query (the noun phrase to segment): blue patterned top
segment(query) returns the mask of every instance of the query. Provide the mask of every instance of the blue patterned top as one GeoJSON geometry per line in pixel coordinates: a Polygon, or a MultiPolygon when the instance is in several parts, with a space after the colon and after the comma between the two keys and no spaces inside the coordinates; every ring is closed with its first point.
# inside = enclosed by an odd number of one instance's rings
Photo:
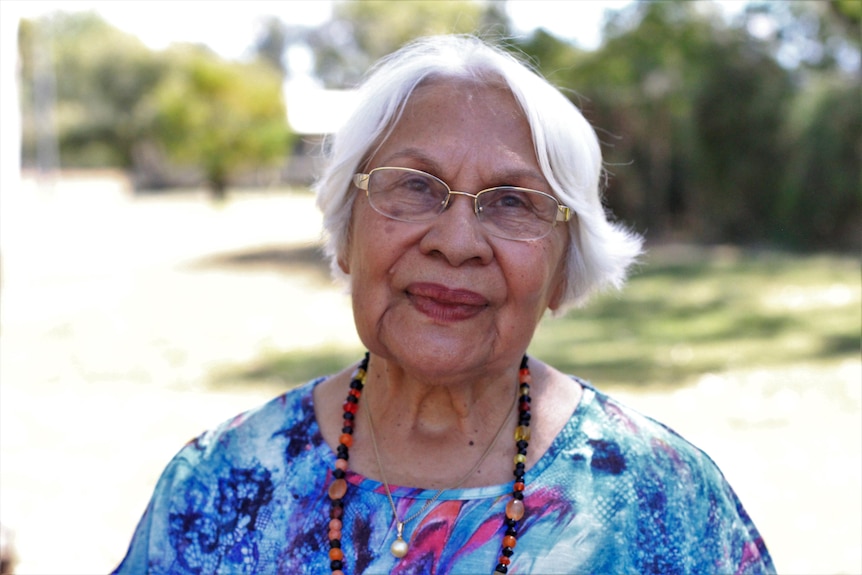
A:
{"type": "MultiPolygon", "coordinates": [[[[576,410],[543,457],[526,474],[525,509],[509,574],[756,574],[776,572],[764,542],[730,486],[709,457],[664,426],[624,406],[583,382],[585,391],[576,410]]],[[[324,441],[314,415],[312,391],[320,378],[236,417],[187,444],[169,463],[138,526],[117,574],[329,574],[328,541],[329,499],[327,493],[336,456],[324,441]]],[[[513,484],[445,491],[422,515],[405,526],[404,537],[411,543],[408,555],[399,561],[388,550],[396,535],[392,513],[382,484],[349,471],[342,541],[346,575],[373,574],[491,575],[495,568],[505,530],[504,511],[513,484]]],[[[392,492],[401,518],[418,511],[436,492],[394,486],[392,492]]]]}

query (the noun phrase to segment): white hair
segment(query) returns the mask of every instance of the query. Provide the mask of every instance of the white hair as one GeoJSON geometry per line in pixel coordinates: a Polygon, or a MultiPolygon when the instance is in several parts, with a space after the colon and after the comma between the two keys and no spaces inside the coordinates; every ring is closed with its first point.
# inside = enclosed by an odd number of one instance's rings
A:
{"type": "Polygon", "coordinates": [[[564,295],[558,312],[573,305],[583,305],[590,295],[609,287],[620,288],[625,282],[627,271],[641,252],[642,238],[608,219],[601,198],[603,163],[597,135],[578,109],[557,88],[512,55],[473,36],[445,35],[418,39],[383,59],[373,68],[358,93],[359,101],[357,108],[331,142],[327,167],[315,185],[317,204],[324,214],[325,251],[336,279],[346,279],[338,264],[348,248],[352,207],[356,196],[351,184],[353,175],[362,169],[397,121],[410,95],[422,82],[446,80],[473,80],[507,87],[521,107],[529,124],[540,169],[558,199],[573,210],[575,216],[568,222],[570,243],[566,251],[564,295]]]}

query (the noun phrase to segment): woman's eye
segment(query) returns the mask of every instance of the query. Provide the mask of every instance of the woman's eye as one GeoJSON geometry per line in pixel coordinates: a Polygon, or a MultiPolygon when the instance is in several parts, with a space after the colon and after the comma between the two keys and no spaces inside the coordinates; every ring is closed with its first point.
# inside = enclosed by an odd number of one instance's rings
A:
{"type": "Polygon", "coordinates": [[[508,193],[501,193],[492,201],[492,206],[496,208],[523,209],[530,209],[530,203],[526,197],[522,194],[514,192],[508,193]]]}
{"type": "Polygon", "coordinates": [[[407,180],[402,183],[402,188],[411,192],[426,193],[430,191],[432,186],[430,182],[427,178],[415,177],[407,180]]]}

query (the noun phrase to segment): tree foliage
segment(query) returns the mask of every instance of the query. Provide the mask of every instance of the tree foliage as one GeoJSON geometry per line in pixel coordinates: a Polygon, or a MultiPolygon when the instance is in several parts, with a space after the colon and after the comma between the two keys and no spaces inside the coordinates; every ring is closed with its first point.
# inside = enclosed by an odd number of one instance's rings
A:
{"type": "Polygon", "coordinates": [[[353,88],[374,61],[420,35],[454,32],[505,39],[573,100],[597,129],[604,147],[608,177],[605,194],[612,211],[655,241],[682,239],[709,242],[769,243],[802,248],[837,247],[862,248],[862,182],[859,165],[862,149],[861,3],[856,0],[751,1],[730,21],[722,17],[714,3],[677,0],[632,2],[623,9],[607,13],[600,48],[588,52],[542,29],[522,38],[512,38],[503,2],[470,0],[391,2],[376,0],[336,0],[333,19],[315,28],[292,26],[270,17],[253,42],[257,63],[225,62],[199,46],[153,52],[92,14],[65,14],[21,23],[19,43],[22,59],[25,162],[51,165],[51,137],[56,134],[63,166],[115,165],[138,168],[154,149],[161,150],[172,163],[198,166],[214,190],[223,190],[234,173],[280,159],[290,142],[279,83],[291,74],[286,53],[298,44],[313,54],[313,73],[328,88],[353,88]]]}
{"type": "Polygon", "coordinates": [[[285,118],[285,109],[281,96],[281,78],[271,67],[259,63],[247,64],[223,61],[215,58],[206,50],[192,46],[174,48],[167,56],[175,63],[150,98],[149,103],[153,111],[153,128],[157,138],[176,161],[190,163],[203,169],[208,184],[216,197],[223,197],[231,175],[241,169],[274,162],[284,157],[290,141],[285,118]]]}
{"type": "Polygon", "coordinates": [[[60,159],[63,166],[131,166],[134,146],[145,130],[139,115],[138,104],[142,97],[156,86],[164,70],[164,64],[135,37],[124,33],[106,23],[93,13],[57,13],[42,20],[22,22],[19,31],[19,50],[21,55],[22,101],[24,124],[24,160],[34,162],[39,137],[57,137],[60,159]],[[53,125],[45,125],[46,119],[53,119],[53,125]]]}
{"type": "Polygon", "coordinates": [[[592,52],[583,52],[541,30],[520,45],[554,83],[566,88],[601,134],[610,177],[606,196],[615,213],[644,230],[652,240],[683,239],[777,244],[798,247],[859,247],[862,218],[862,190],[858,160],[862,155],[860,128],[860,80],[856,34],[848,35],[825,4],[806,2],[752,4],[737,22],[725,23],[707,2],[639,2],[612,14],[606,24],[604,45],[592,52]]]}
{"type": "Polygon", "coordinates": [[[333,19],[304,38],[315,53],[315,73],[328,87],[341,88],[355,86],[369,67],[377,60],[415,38],[426,35],[446,33],[471,33],[483,36],[503,37],[508,33],[507,21],[501,10],[501,3],[493,2],[482,3],[469,0],[412,0],[408,2],[394,2],[387,0],[338,0],[335,5],[333,19]]]}
{"type": "Polygon", "coordinates": [[[200,171],[216,196],[222,196],[231,176],[243,169],[251,169],[283,158],[290,144],[279,71],[261,62],[251,63],[226,62],[202,46],[178,46],[161,53],[149,50],[136,37],[123,33],[92,13],[58,13],[36,20],[23,20],[19,29],[19,50],[22,64],[23,154],[24,164],[51,167],[120,167],[140,171],[169,171],[163,164],[190,165],[200,171]],[[39,160],[54,139],[59,157],[52,162],[39,160]]]}

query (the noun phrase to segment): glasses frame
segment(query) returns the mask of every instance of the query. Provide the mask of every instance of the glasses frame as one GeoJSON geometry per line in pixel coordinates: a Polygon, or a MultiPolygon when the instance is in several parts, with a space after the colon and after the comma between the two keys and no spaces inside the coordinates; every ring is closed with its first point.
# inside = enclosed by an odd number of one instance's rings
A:
{"type": "Polygon", "coordinates": [[[383,166],[371,170],[367,173],[356,173],[353,177],[354,186],[365,192],[371,206],[379,213],[391,219],[413,223],[418,223],[426,221],[431,221],[444,212],[449,206],[453,195],[460,195],[473,198],[474,210],[475,215],[479,218],[481,211],[478,201],[480,196],[485,193],[501,189],[507,189],[539,194],[553,200],[557,205],[556,215],[551,227],[546,234],[533,238],[512,238],[504,236],[500,237],[517,241],[529,241],[546,237],[553,229],[557,222],[568,222],[573,214],[572,209],[562,204],[552,195],[535,189],[512,186],[497,186],[481,190],[474,194],[466,192],[453,190],[445,181],[424,171],[405,167],[383,166]],[[436,180],[444,186],[448,193],[438,212],[425,220],[405,220],[391,216],[380,211],[371,200],[371,193],[369,186],[371,176],[375,171],[396,170],[415,173],[436,180]]]}

